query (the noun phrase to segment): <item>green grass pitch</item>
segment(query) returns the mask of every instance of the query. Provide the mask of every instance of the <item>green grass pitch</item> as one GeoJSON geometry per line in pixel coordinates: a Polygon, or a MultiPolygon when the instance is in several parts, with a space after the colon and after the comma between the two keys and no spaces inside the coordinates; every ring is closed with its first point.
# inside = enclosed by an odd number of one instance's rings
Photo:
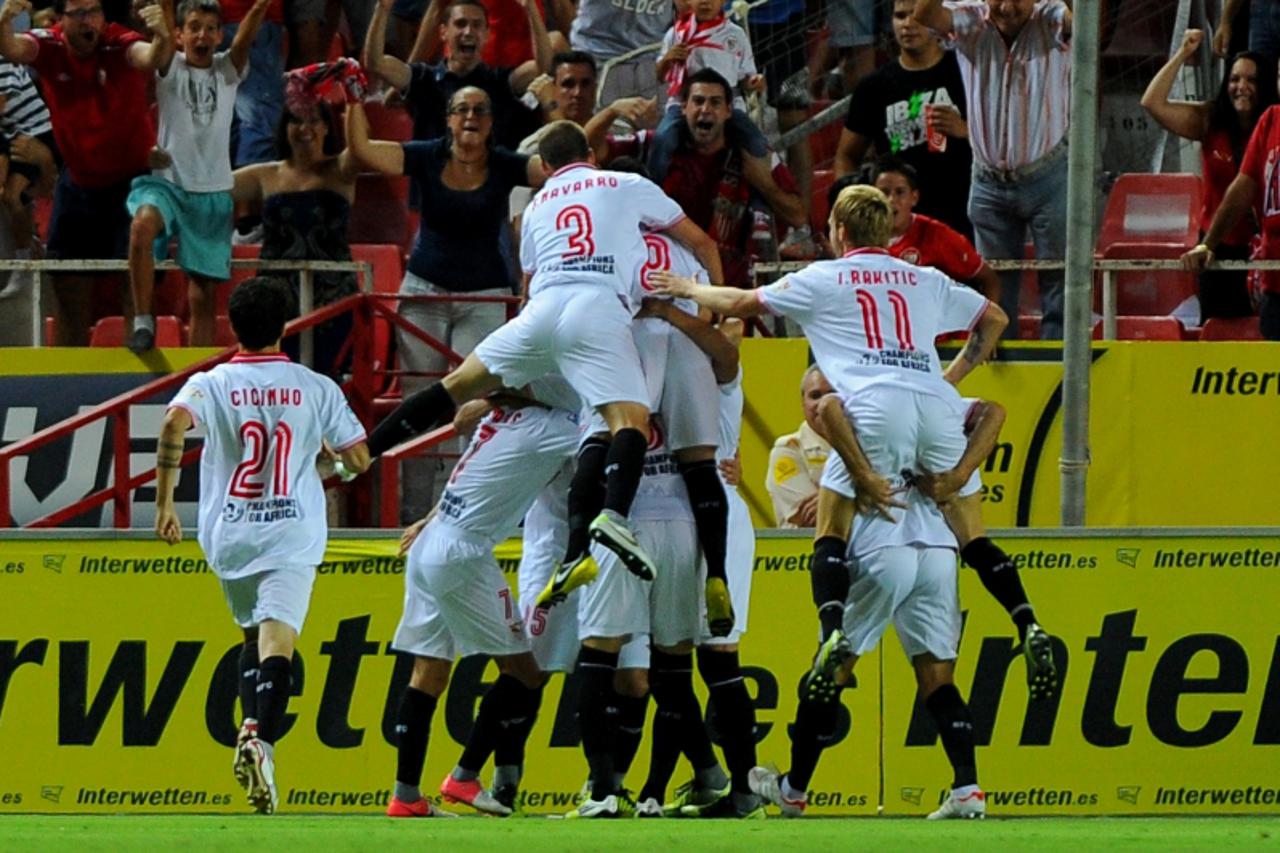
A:
{"type": "Polygon", "coordinates": [[[531,818],[502,820],[482,818],[406,820],[366,817],[280,815],[268,818],[246,816],[16,816],[0,817],[0,851],[175,850],[289,850],[305,844],[311,851],[400,849],[409,844],[446,844],[457,850],[506,850],[521,853],[637,850],[688,853],[695,851],[870,850],[984,851],[995,850],[1184,850],[1188,851],[1280,849],[1280,818],[1037,818],[939,824],[917,819],[839,818],[740,822],[683,820],[583,822],[531,818]]]}

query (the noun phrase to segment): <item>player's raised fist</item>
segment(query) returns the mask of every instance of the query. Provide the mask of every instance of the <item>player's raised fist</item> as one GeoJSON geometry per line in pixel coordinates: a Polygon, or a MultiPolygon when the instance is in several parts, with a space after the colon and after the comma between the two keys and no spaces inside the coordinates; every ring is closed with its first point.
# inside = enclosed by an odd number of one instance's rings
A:
{"type": "Polygon", "coordinates": [[[7,21],[12,20],[24,12],[30,12],[32,8],[32,3],[28,0],[5,0],[3,7],[0,7],[0,20],[7,21]]]}

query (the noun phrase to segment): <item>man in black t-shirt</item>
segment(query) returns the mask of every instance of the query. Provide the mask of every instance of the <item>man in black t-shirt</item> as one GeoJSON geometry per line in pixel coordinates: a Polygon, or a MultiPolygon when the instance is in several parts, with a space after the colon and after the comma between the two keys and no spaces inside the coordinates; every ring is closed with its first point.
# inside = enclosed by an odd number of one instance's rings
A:
{"type": "Polygon", "coordinates": [[[916,0],[893,0],[893,31],[901,55],[861,81],[852,97],[836,157],[836,178],[855,171],[872,146],[877,156],[894,155],[916,169],[924,188],[916,211],[942,221],[972,240],[973,230],[967,214],[972,157],[968,139],[965,92],[956,58],[927,30],[911,19],[916,0]]]}
{"type": "Polygon", "coordinates": [[[542,125],[540,110],[527,108],[518,98],[539,73],[549,73],[551,51],[545,24],[534,2],[527,3],[535,57],[546,57],[548,67],[539,68],[537,58],[515,68],[492,68],[479,58],[488,37],[488,23],[485,8],[478,3],[465,0],[449,0],[443,13],[441,35],[446,51],[445,59],[437,64],[417,63],[409,64],[385,53],[384,45],[391,0],[378,0],[366,40],[365,65],[401,92],[414,116],[413,139],[423,140],[441,137],[446,132],[446,108],[454,93],[466,86],[477,87],[489,95],[493,110],[495,143],[516,150],[522,139],[542,125]]]}

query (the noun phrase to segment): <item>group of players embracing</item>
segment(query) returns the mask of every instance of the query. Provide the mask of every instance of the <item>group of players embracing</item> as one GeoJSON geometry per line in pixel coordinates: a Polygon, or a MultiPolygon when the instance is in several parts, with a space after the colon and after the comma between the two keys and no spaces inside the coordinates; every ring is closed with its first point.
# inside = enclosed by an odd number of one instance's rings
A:
{"type": "Polygon", "coordinates": [[[389,816],[443,816],[420,788],[433,714],[458,656],[488,654],[501,673],[481,702],[465,748],[439,789],[444,799],[500,816],[517,809],[526,743],[551,672],[578,672],[578,723],[590,781],[573,818],[689,816],[763,818],[768,804],[800,816],[818,759],[836,731],[840,690],[892,621],[917,674],[920,698],[933,716],[955,775],[951,797],[930,818],[982,816],[970,714],[952,679],[960,632],[956,550],[1011,615],[1021,634],[1033,699],[1050,695],[1057,685],[1049,638],[1036,622],[1012,561],[984,534],[978,469],[995,443],[1004,415],[996,404],[962,399],[953,386],[988,357],[1007,319],[996,304],[936,272],[888,256],[893,213],[885,196],[870,186],[843,190],[831,212],[831,243],[843,253],[753,292],[723,287],[717,246],[632,162],[599,170],[581,128],[559,121],[544,132],[537,151],[549,176],[523,216],[520,250],[528,302],[439,383],[409,397],[366,438],[335,384],[279,355],[279,339],[290,310],[287,284],[252,278],[234,292],[229,312],[242,349],[230,362],[193,377],[171,403],[159,440],[157,533],[171,543],[181,538],[172,495],[186,429],[204,424],[198,539],[245,634],[239,677],[244,717],[233,765],[257,811],[276,809],[275,749],[289,693],[290,661],[327,535],[317,456],[354,475],[395,444],[451,421],[471,438],[434,510],[401,537],[406,560],[404,610],[392,646],[415,660],[397,715],[398,761],[389,816]],[[811,576],[822,636],[811,667],[802,675],[788,772],[757,766],[754,707],[741,673],[737,644],[746,630],[755,545],[750,516],[736,489],[743,399],[738,353],[741,316],[782,314],[802,325],[819,369],[836,391],[823,402],[822,423],[835,450],[822,480],[811,576]],[[622,784],[641,739],[650,694],[656,705],[648,779],[636,798],[622,784]],[[496,561],[494,546],[524,520],[517,602],[496,561]],[[932,342],[938,333],[969,331],[964,348],[944,373],[932,342]],[[695,653],[725,761],[718,761],[693,684],[695,653]],[[670,779],[682,753],[694,769],[694,778],[669,796],[670,779]],[[491,755],[495,768],[488,788],[479,776],[491,755]]]}

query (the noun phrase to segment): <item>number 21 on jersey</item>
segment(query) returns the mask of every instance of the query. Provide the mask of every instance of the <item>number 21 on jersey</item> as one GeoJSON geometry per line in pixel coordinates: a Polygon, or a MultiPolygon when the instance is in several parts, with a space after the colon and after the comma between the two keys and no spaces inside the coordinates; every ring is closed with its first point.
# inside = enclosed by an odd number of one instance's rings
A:
{"type": "Polygon", "coordinates": [[[255,499],[271,496],[282,497],[289,495],[289,457],[292,449],[293,431],[285,421],[279,421],[269,433],[263,422],[250,420],[243,423],[240,428],[240,437],[244,452],[244,458],[234,471],[230,482],[229,493],[232,498],[255,499]],[[269,458],[272,466],[271,489],[268,494],[264,473],[269,458]]]}

